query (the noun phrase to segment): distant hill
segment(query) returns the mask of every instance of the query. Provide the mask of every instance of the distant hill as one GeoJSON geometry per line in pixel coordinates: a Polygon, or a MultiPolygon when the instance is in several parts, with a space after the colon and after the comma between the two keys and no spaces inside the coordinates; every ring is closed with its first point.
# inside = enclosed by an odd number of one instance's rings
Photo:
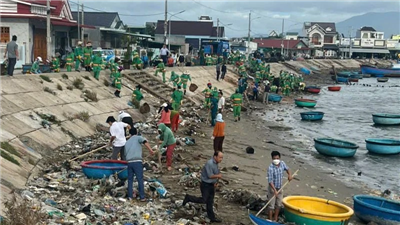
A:
{"type": "Polygon", "coordinates": [[[336,28],[339,33],[343,33],[347,37],[349,34],[349,30],[352,25],[353,29],[353,36],[356,34],[356,30],[364,26],[369,26],[375,28],[375,30],[384,32],[385,38],[390,38],[391,35],[395,35],[400,34],[400,12],[389,12],[379,13],[371,12],[361,15],[352,17],[348,19],[341,22],[336,23],[336,28]]]}

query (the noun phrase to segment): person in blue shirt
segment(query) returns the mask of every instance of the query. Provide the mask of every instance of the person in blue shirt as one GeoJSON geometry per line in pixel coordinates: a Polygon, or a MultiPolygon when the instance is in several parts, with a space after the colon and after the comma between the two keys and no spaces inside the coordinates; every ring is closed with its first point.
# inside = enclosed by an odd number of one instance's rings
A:
{"type": "Polygon", "coordinates": [[[258,98],[258,91],[259,93],[258,89],[259,85],[257,82],[253,84],[253,99],[255,102],[258,98]]]}
{"type": "Polygon", "coordinates": [[[282,187],[283,173],[285,170],[288,175],[288,181],[291,181],[293,178],[290,171],[288,167],[284,162],[280,160],[281,156],[278,151],[272,151],[271,155],[272,159],[272,162],[268,169],[267,180],[268,178],[268,199],[271,203],[268,205],[269,213],[269,219],[273,221],[277,221],[278,219],[279,212],[282,207],[282,203],[283,195],[282,191],[278,192],[282,187]]]}
{"type": "Polygon", "coordinates": [[[141,58],[142,61],[144,66],[143,65],[144,70],[148,65],[149,61],[147,54],[143,54],[141,58]]]}

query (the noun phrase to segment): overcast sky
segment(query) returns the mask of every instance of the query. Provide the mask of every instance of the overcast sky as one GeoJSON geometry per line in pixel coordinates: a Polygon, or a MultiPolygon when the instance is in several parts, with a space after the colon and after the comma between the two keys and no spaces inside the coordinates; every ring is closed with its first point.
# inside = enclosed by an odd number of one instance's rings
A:
{"type": "MultiPolygon", "coordinates": [[[[285,18],[285,31],[300,29],[304,21],[325,22],[339,22],[354,16],[363,14],[369,12],[380,12],[399,11],[400,7],[400,0],[362,1],[347,0],[327,1],[290,1],[282,0],[278,1],[258,0],[249,1],[207,0],[168,0],[168,12],[172,14],[185,10],[186,11],[172,18],[171,20],[197,20],[200,15],[207,15],[213,18],[215,26],[218,17],[221,25],[233,24],[226,27],[226,36],[233,37],[247,36],[248,28],[248,18],[250,10],[252,20],[251,24],[252,36],[267,36],[273,29],[280,33],[282,29],[282,18],[285,18]]],[[[145,22],[150,22],[160,20],[164,20],[164,0],[149,0],[145,1],[131,0],[119,0],[113,1],[97,0],[78,0],[82,3],[86,6],[99,10],[119,13],[124,24],[135,26],[144,26],[145,22]]],[[[71,0],[71,6],[74,12],[77,7],[75,3],[77,0],[71,0]]],[[[84,11],[94,11],[89,8],[84,11]]]]}

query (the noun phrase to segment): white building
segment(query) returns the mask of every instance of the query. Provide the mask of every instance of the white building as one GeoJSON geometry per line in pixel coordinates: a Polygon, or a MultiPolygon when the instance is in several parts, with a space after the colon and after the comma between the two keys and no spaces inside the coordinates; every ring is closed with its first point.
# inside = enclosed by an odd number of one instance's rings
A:
{"type": "Polygon", "coordinates": [[[327,22],[305,22],[303,28],[302,35],[308,38],[308,43],[305,43],[312,49],[311,54],[312,56],[321,57],[323,56],[328,57],[335,57],[338,51],[338,47],[336,43],[337,41],[337,33],[335,23],[327,22]]]}

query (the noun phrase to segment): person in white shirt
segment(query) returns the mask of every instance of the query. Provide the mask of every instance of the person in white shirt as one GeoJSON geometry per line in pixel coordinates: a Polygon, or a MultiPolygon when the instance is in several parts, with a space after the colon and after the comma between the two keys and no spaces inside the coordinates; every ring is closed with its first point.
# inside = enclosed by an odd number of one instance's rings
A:
{"type": "Polygon", "coordinates": [[[129,131],[132,128],[129,124],[121,122],[117,122],[113,116],[109,116],[106,121],[110,126],[110,135],[111,135],[109,144],[107,145],[113,147],[112,158],[113,160],[117,160],[119,155],[121,156],[121,160],[125,160],[124,147],[126,142],[125,129],[126,127],[129,131]]]}
{"type": "MultiPolygon", "coordinates": [[[[118,117],[118,122],[121,122],[129,124],[132,128],[133,126],[133,121],[131,115],[123,111],[120,111],[118,117]]],[[[129,130],[125,130],[125,135],[126,137],[129,133],[129,130]]]]}
{"type": "Polygon", "coordinates": [[[222,113],[224,109],[225,102],[225,98],[223,96],[222,90],[220,90],[218,94],[219,98],[218,105],[218,109],[219,113],[222,113]]]}
{"type": "Polygon", "coordinates": [[[167,59],[169,52],[169,51],[166,47],[166,45],[163,45],[163,48],[160,49],[160,56],[163,61],[164,65],[168,64],[167,63],[167,59]]]}

